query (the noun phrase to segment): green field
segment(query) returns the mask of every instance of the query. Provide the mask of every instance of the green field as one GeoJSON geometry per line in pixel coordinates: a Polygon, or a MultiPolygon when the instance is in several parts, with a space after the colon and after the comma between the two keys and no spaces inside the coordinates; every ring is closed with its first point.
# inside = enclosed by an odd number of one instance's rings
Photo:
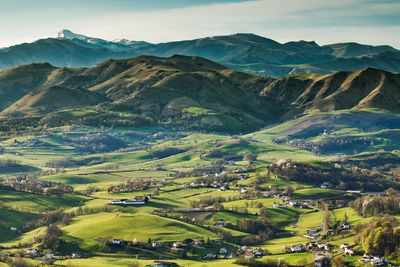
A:
{"type": "Polygon", "coordinates": [[[61,209],[66,209],[74,207],[83,205],[88,198],[82,196],[76,195],[52,196],[47,196],[34,194],[30,193],[11,191],[0,190],[1,201],[2,205],[15,209],[30,212],[40,212],[56,210],[61,209]]]}
{"type": "Polygon", "coordinates": [[[10,229],[11,227],[15,227],[19,230],[22,230],[24,224],[29,221],[33,220],[35,216],[31,214],[17,211],[9,210],[2,208],[0,208],[0,231],[1,233],[0,238],[0,242],[1,242],[15,238],[18,234],[10,229]]]}
{"type": "MultiPolygon", "coordinates": [[[[0,246],[10,251],[38,246],[33,237],[44,234],[46,226],[18,235],[10,230],[11,226],[22,230],[24,224],[35,219],[37,215],[56,210],[73,213],[66,225],[56,222],[62,231],[60,254],[68,257],[73,252],[88,252],[88,259],[57,259],[56,264],[71,266],[127,266],[138,255],[138,262],[143,266],[159,258],[174,261],[183,266],[234,266],[234,259],[204,261],[200,258],[208,253],[214,253],[222,247],[233,248],[241,245],[241,240],[252,234],[233,229],[238,222],[245,219],[255,219],[264,216],[274,224],[276,234],[251,247],[265,249],[271,254],[261,258],[262,261],[283,259],[292,266],[301,266],[314,260],[313,253],[288,254],[283,252],[285,246],[307,243],[311,240],[303,236],[310,229],[322,227],[323,215],[318,206],[321,201],[328,202],[333,207],[341,201],[346,204],[340,208],[331,208],[330,213],[332,220],[342,220],[346,214],[352,226],[370,221],[372,217],[362,217],[347,204],[352,198],[345,195],[345,190],[320,188],[320,183],[310,183],[284,179],[274,174],[261,181],[257,181],[257,174],[267,176],[269,165],[281,159],[288,159],[316,165],[350,159],[352,165],[362,161],[375,163],[381,160],[395,160],[399,153],[390,151],[390,155],[375,153],[370,149],[358,154],[318,154],[289,144],[279,144],[273,139],[285,137],[298,131],[308,131],[308,120],[318,116],[318,123],[326,124],[326,116],[331,113],[319,113],[286,122],[274,127],[239,136],[219,133],[207,133],[185,132],[182,137],[153,138],[159,131],[128,129],[112,129],[113,133],[133,148],[140,143],[143,147],[130,151],[89,153],[67,145],[70,138],[86,137],[87,132],[96,133],[101,130],[95,128],[61,127],[39,136],[31,135],[7,138],[0,142],[0,146],[6,149],[0,155],[0,159],[11,159],[30,169],[21,168],[17,171],[35,173],[38,179],[67,184],[74,188],[74,194],[48,196],[7,190],[0,190],[0,232],[0,246]],[[222,231],[233,239],[220,245],[205,247],[196,247],[197,253],[188,252],[188,259],[180,259],[180,250],[174,251],[170,248],[137,250],[128,254],[124,248],[112,248],[97,241],[98,238],[145,242],[181,241],[185,239],[219,239],[222,231]],[[205,178],[218,180],[224,174],[233,175],[235,179],[228,182],[230,189],[222,192],[219,186],[188,187],[188,184],[205,178]],[[143,190],[133,190],[129,192],[111,193],[107,191],[109,187],[124,183],[128,180],[152,182],[151,188],[143,190]],[[151,195],[150,202],[143,206],[125,207],[108,205],[108,201],[151,195]],[[288,198],[282,195],[289,185],[293,189],[292,200],[311,202],[310,208],[273,207],[274,203],[285,204],[288,198]],[[194,170],[209,167],[226,157],[222,173],[202,173],[196,177],[190,173],[194,170]],[[59,169],[48,167],[47,161],[67,158],[73,158],[73,165],[59,169]],[[152,151],[179,147],[180,153],[158,158],[152,156],[152,151]],[[43,142],[38,145],[13,145],[15,138],[21,143],[32,138],[37,138],[43,142]],[[242,155],[250,152],[257,155],[252,166],[242,155]],[[215,227],[215,221],[223,220],[232,227],[215,227]],[[217,156],[204,156],[215,150],[222,154],[217,156]],[[141,142],[143,132],[152,138],[141,142]],[[159,211],[175,219],[155,215],[159,211]],[[237,178],[243,173],[249,176],[244,179],[237,178]],[[239,188],[246,188],[248,193],[241,192],[239,188]],[[187,208],[202,206],[196,210],[187,208]],[[261,193],[275,192],[266,196],[261,193]]],[[[329,136],[314,136],[308,141],[319,142],[340,134],[387,138],[387,132],[362,132],[363,125],[353,126],[345,124],[329,136]]],[[[336,246],[335,254],[341,251],[336,247],[343,243],[356,244],[355,232],[351,230],[341,235],[337,235],[322,241],[336,246]]],[[[196,115],[207,116],[215,115],[212,110],[205,110],[191,106],[185,112],[196,115]]],[[[70,116],[79,117],[94,112],[89,109],[66,110],[70,116]]],[[[14,178],[15,172],[3,168],[3,175],[14,178]]],[[[391,145],[379,146],[380,149],[393,148],[398,142],[391,139],[391,145]]],[[[346,256],[346,260],[354,265],[358,258],[346,256]]],[[[332,113],[340,117],[354,111],[332,113]]],[[[225,123],[235,126],[235,122],[226,117],[225,123]]]]}
{"type": "Polygon", "coordinates": [[[174,220],[147,214],[127,214],[99,213],[99,214],[80,216],[75,218],[70,225],[63,228],[67,236],[71,237],[75,240],[81,240],[85,243],[83,247],[95,244],[94,238],[103,237],[108,237],[112,239],[135,240],[146,243],[149,237],[154,241],[178,241],[187,238],[199,239],[216,238],[215,234],[200,227],[190,225],[174,220]]]}

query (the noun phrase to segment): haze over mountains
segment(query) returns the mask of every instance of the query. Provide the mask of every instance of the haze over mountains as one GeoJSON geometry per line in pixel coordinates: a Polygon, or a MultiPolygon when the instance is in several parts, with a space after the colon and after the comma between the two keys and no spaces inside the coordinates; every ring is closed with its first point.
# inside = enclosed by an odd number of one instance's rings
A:
{"type": "Polygon", "coordinates": [[[263,76],[278,77],[285,76],[289,74],[314,73],[326,74],[338,71],[356,71],[368,68],[375,68],[395,73],[400,72],[400,51],[390,46],[372,46],[353,43],[344,43],[321,46],[314,42],[299,41],[282,44],[273,40],[252,34],[237,34],[225,36],[208,37],[192,40],[153,44],[142,41],[117,40],[109,41],[85,36],[80,34],[76,34],[68,30],[64,30],[59,33],[58,38],[41,39],[32,43],[26,43],[6,48],[0,50],[0,70],[23,64],[46,62],[58,67],[91,67],[105,60],[112,59],[125,59],[143,55],[150,55],[162,57],[169,57],[177,54],[182,55],[203,57],[217,62],[229,68],[263,76]]]}
{"type": "Polygon", "coordinates": [[[349,109],[380,108],[396,112],[400,111],[400,75],[376,69],[368,69],[352,72],[338,72],[334,74],[308,74],[278,78],[265,78],[228,69],[220,64],[200,57],[174,56],[167,58],[148,56],[141,56],[131,59],[105,61],[92,68],[58,68],[46,63],[19,66],[0,73],[0,115],[3,119],[28,118],[35,118],[39,124],[62,125],[79,122],[85,124],[107,123],[111,125],[169,125],[189,128],[219,130],[234,130],[247,131],[299,116],[315,110],[326,111],[349,109]]]}

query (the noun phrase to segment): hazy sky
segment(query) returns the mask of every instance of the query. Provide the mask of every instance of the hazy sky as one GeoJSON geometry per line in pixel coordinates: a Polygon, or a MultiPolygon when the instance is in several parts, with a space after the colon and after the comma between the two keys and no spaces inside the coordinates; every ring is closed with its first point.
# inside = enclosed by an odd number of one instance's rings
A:
{"type": "Polygon", "coordinates": [[[314,40],[320,44],[350,41],[372,44],[387,44],[400,48],[400,0],[236,0],[62,0],[0,0],[0,47],[2,47],[47,37],[55,37],[58,31],[65,28],[85,35],[107,39],[125,38],[135,40],[144,40],[152,42],[161,42],[243,32],[251,32],[283,42],[294,40],[314,40]]]}

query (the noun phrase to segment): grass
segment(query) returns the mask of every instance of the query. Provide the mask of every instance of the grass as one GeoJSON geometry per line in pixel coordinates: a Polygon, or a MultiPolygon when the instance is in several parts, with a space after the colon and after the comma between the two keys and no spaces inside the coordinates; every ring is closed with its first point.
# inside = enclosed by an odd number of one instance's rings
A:
{"type": "Polygon", "coordinates": [[[55,210],[69,208],[83,205],[87,198],[82,196],[76,195],[50,196],[40,195],[23,192],[11,191],[0,190],[0,195],[2,204],[11,208],[31,212],[42,212],[55,210]]]}
{"type": "Polygon", "coordinates": [[[344,191],[332,189],[312,188],[306,188],[304,189],[297,190],[293,193],[295,198],[304,199],[331,199],[341,197],[346,193],[344,191]]]}
{"type": "MultiPolygon", "coordinates": [[[[153,260],[142,260],[140,259],[136,260],[127,257],[109,256],[104,257],[95,257],[87,259],[74,259],[63,261],[57,261],[56,263],[58,264],[76,267],[98,267],[121,266],[126,266],[129,264],[134,262],[139,264],[140,267],[150,264],[154,262],[153,260]]],[[[284,259],[286,263],[290,264],[292,266],[304,266],[304,263],[311,263],[314,259],[314,255],[306,253],[297,253],[295,254],[281,255],[277,255],[267,256],[263,257],[261,261],[272,260],[277,261],[281,259],[284,259]]],[[[176,259],[178,260],[170,260],[176,263],[183,267],[212,267],[241,266],[241,265],[234,264],[234,260],[230,260],[202,261],[182,260],[176,259]]]]}
{"type": "Polygon", "coordinates": [[[245,210],[250,213],[256,215],[260,214],[261,210],[263,208],[266,208],[267,212],[267,217],[277,224],[278,227],[283,227],[293,222],[298,218],[299,212],[291,208],[273,208],[272,206],[274,202],[283,202],[278,198],[269,198],[265,199],[261,198],[260,199],[246,200],[240,200],[223,203],[224,207],[228,209],[243,211],[245,210]],[[257,208],[256,205],[258,203],[262,203],[263,207],[261,208],[257,208]]]}
{"type": "MultiPolygon", "coordinates": [[[[95,257],[87,259],[75,259],[63,261],[58,261],[55,263],[69,266],[80,267],[98,267],[121,266],[128,266],[129,264],[134,262],[139,264],[140,267],[151,264],[155,261],[153,260],[140,260],[142,259],[135,260],[130,257],[125,257],[110,256],[106,257],[95,257]]],[[[217,267],[236,266],[241,266],[239,265],[233,264],[234,260],[227,260],[209,261],[211,262],[203,261],[179,260],[170,260],[176,263],[183,267],[209,267],[213,266],[217,267]]]]}
{"type": "Polygon", "coordinates": [[[216,115],[217,113],[215,111],[208,109],[200,107],[192,106],[190,107],[184,108],[183,111],[184,112],[197,115],[216,115]]]}
{"type": "Polygon", "coordinates": [[[14,227],[18,228],[18,230],[22,230],[24,224],[28,221],[29,221],[33,220],[35,216],[31,214],[23,212],[16,211],[0,208],[0,242],[3,242],[17,237],[17,233],[11,230],[12,229],[9,228],[14,227]]]}
{"type": "MultiPolygon", "coordinates": [[[[299,266],[314,259],[312,254],[282,254],[282,250],[285,246],[310,242],[303,235],[311,228],[322,227],[322,212],[308,209],[278,208],[271,207],[274,202],[283,203],[281,198],[237,199],[242,195],[236,190],[220,191],[209,188],[186,188],[182,185],[193,181],[193,177],[174,178],[176,171],[190,171],[195,167],[210,165],[215,158],[201,158],[202,153],[217,148],[231,155],[239,156],[246,152],[257,153],[256,167],[258,171],[265,172],[268,165],[279,159],[289,159],[310,162],[331,160],[336,157],[316,155],[292,146],[280,145],[273,142],[274,138],[284,136],[287,130],[307,120],[302,118],[286,122],[278,126],[242,136],[238,138],[220,134],[189,133],[186,137],[175,140],[160,140],[145,143],[154,149],[173,147],[184,149],[183,153],[160,159],[153,159],[148,149],[126,152],[99,153],[87,155],[64,144],[64,138],[68,136],[81,137],[86,135],[89,130],[79,128],[67,134],[70,128],[57,128],[50,135],[39,137],[46,143],[35,147],[12,147],[13,138],[0,142],[1,147],[18,152],[20,156],[10,153],[2,153],[0,157],[18,160],[22,165],[35,167],[39,170],[46,169],[45,163],[50,160],[71,156],[79,163],[73,168],[67,168],[64,173],[41,177],[42,179],[65,183],[74,187],[76,191],[84,190],[89,186],[94,186],[101,190],[86,197],[77,194],[49,197],[25,193],[0,190],[0,200],[2,204],[16,209],[43,212],[59,209],[70,211],[75,210],[80,206],[94,209],[102,212],[74,217],[69,225],[61,226],[64,233],[63,239],[72,247],[95,252],[95,256],[87,259],[73,259],[56,262],[61,265],[78,266],[126,266],[133,261],[133,256],[123,253],[105,254],[95,239],[99,237],[142,241],[146,242],[150,238],[155,241],[175,241],[190,238],[198,239],[217,238],[217,235],[201,227],[166,218],[156,216],[151,214],[154,209],[185,208],[204,197],[211,198],[220,196],[233,200],[222,203],[228,211],[218,212],[174,213],[202,221],[204,225],[213,225],[218,218],[233,223],[244,218],[253,218],[259,215],[261,211],[259,201],[266,210],[267,216],[285,233],[263,243],[261,247],[269,250],[272,254],[262,260],[284,258],[290,265],[299,266]],[[174,183],[161,188],[160,194],[153,198],[147,205],[139,207],[114,207],[121,212],[103,212],[110,199],[128,198],[138,195],[153,194],[155,188],[137,192],[113,194],[106,193],[108,187],[125,181],[128,179],[166,181],[174,183]],[[119,164],[119,169],[107,170],[107,164],[119,164]],[[157,170],[157,166],[163,166],[164,171],[157,170]]],[[[45,228],[40,228],[16,237],[8,229],[13,226],[20,227],[35,216],[22,212],[13,212],[0,209],[0,245],[9,248],[23,244],[28,247],[35,236],[42,234],[45,228]]],[[[344,192],[339,190],[315,188],[305,184],[285,180],[272,176],[259,186],[282,188],[289,185],[296,189],[294,197],[300,199],[341,199],[344,192]]],[[[371,218],[363,218],[350,208],[342,208],[331,211],[333,218],[342,219],[346,213],[352,225],[367,222],[371,218]]],[[[221,260],[209,262],[174,259],[182,266],[235,266],[232,260],[221,260]]],[[[354,243],[354,234],[349,234],[343,237],[338,236],[329,241],[331,244],[354,243]]],[[[218,116],[213,111],[189,107],[185,112],[207,116],[218,116]]],[[[250,189],[254,186],[256,172],[250,172],[250,178],[237,183],[250,189]]],[[[85,109],[69,110],[70,116],[83,116],[93,111],[85,109]]],[[[342,132],[348,134],[361,134],[357,127],[345,127],[342,132]]],[[[237,231],[230,231],[234,237],[240,238],[247,234],[237,231]]],[[[140,254],[138,262],[144,266],[154,261],[140,259],[140,254]]],[[[238,159],[235,164],[245,167],[248,163],[238,159]]],[[[126,129],[114,129],[114,133],[123,134],[126,129]]],[[[19,141],[33,136],[18,136],[19,141]]],[[[229,118],[225,118],[227,123],[236,124],[229,118]]],[[[228,166],[228,171],[237,166],[228,166]]],[[[138,139],[131,142],[137,145],[138,139]]],[[[308,119],[316,115],[310,114],[308,119]]]]}
{"type": "Polygon", "coordinates": [[[199,239],[216,238],[215,234],[202,228],[170,219],[148,214],[130,214],[122,213],[120,214],[106,213],[81,216],[74,218],[71,224],[62,228],[66,235],[75,239],[79,239],[83,247],[92,246],[96,245],[95,239],[99,237],[108,237],[116,239],[131,240],[135,240],[145,242],[150,238],[154,241],[179,241],[188,238],[199,239]]]}
{"type": "Polygon", "coordinates": [[[5,248],[10,248],[24,246],[29,246],[34,243],[34,239],[44,233],[46,228],[45,227],[41,227],[28,232],[24,233],[21,235],[9,240],[1,242],[0,245],[1,246],[5,248]]]}

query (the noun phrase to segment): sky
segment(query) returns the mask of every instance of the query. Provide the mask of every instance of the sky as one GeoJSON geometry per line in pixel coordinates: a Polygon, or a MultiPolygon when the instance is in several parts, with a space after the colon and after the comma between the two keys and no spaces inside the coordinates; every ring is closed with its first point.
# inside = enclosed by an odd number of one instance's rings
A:
{"type": "Polygon", "coordinates": [[[48,0],[0,0],[0,48],[24,42],[31,42],[38,39],[56,36],[61,29],[69,29],[74,32],[89,36],[111,40],[122,38],[133,40],[143,40],[155,43],[237,33],[255,33],[282,42],[302,40],[315,41],[321,45],[342,42],[356,42],[375,45],[388,44],[400,49],[400,0],[196,0],[48,0]]]}

